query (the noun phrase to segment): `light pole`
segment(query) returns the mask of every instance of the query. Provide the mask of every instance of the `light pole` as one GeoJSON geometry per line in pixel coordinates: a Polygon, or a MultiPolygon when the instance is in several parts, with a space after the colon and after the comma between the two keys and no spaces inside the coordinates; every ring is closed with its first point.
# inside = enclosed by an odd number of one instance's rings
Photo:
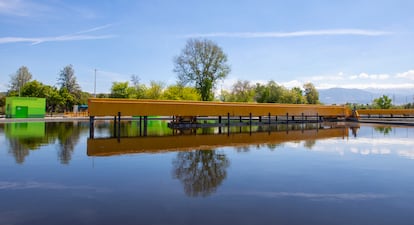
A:
{"type": "Polygon", "coordinates": [[[95,69],[94,72],[95,72],[94,75],[94,96],[96,99],[96,75],[97,69],[95,69]]]}

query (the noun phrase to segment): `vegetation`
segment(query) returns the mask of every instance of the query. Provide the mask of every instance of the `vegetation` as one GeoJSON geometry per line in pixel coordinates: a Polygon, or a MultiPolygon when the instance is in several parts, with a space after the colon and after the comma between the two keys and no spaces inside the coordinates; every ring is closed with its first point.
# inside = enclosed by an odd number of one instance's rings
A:
{"type": "Polygon", "coordinates": [[[10,81],[10,88],[5,97],[1,97],[0,107],[3,107],[5,103],[3,98],[8,97],[18,96],[25,97],[37,97],[46,99],[46,110],[48,113],[55,112],[60,112],[71,111],[74,105],[83,104],[87,104],[87,100],[91,95],[85,92],[82,92],[76,80],[75,72],[72,65],[68,65],[60,71],[58,79],[59,88],[54,86],[46,85],[36,80],[32,80],[32,75],[26,66],[20,67],[10,81]]]}
{"type": "Polygon", "coordinates": [[[393,100],[388,97],[389,96],[384,95],[380,97],[373,100],[373,104],[374,108],[384,109],[388,109],[391,108],[392,104],[391,105],[392,101],[393,100]]]}
{"type": "Polygon", "coordinates": [[[28,82],[32,79],[32,74],[31,74],[26,66],[21,66],[16,72],[15,74],[11,76],[10,87],[9,93],[10,91],[12,95],[19,96],[20,94],[21,88],[28,82]]]}
{"type": "Polygon", "coordinates": [[[202,101],[209,101],[214,99],[214,88],[218,80],[223,79],[227,76],[230,71],[230,67],[227,63],[227,56],[217,44],[209,40],[203,40],[189,39],[181,54],[174,59],[174,70],[178,75],[179,85],[193,84],[200,95],[202,101]]]}

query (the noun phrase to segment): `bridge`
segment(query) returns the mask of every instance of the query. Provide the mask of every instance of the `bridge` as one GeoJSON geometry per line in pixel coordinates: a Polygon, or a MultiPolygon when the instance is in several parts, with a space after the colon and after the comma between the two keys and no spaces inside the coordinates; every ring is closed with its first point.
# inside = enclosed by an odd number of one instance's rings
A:
{"type": "Polygon", "coordinates": [[[319,116],[325,118],[345,118],[352,115],[351,110],[344,106],[304,105],[306,104],[284,104],[262,103],[239,103],[217,102],[185,101],[157,100],[144,100],[122,99],[110,99],[92,98],[88,100],[89,117],[102,116],[175,116],[185,117],[208,116],[261,116],[282,116],[286,115],[291,116],[319,116]]]}
{"type": "Polygon", "coordinates": [[[253,103],[210,102],[192,101],[150,100],[120,99],[90,98],[88,101],[88,111],[91,125],[90,136],[93,137],[93,126],[95,117],[113,116],[115,124],[118,120],[118,131],[120,122],[122,116],[135,116],[140,118],[140,125],[143,116],[144,126],[144,135],[148,116],[167,116],[172,122],[170,123],[172,128],[193,128],[199,126],[208,126],[196,122],[200,118],[209,118],[213,117],[218,120],[217,126],[244,125],[252,125],[254,121],[259,121],[255,125],[265,124],[301,122],[299,123],[314,122],[318,122],[328,119],[357,120],[376,115],[380,117],[388,116],[392,117],[405,118],[414,117],[414,109],[400,109],[380,110],[374,109],[352,110],[346,106],[338,106],[334,105],[330,106],[320,105],[298,104],[253,103]],[[236,119],[239,123],[233,123],[236,119]],[[242,122],[248,119],[248,122],[242,122]],[[224,124],[222,122],[224,116],[224,124]]]}

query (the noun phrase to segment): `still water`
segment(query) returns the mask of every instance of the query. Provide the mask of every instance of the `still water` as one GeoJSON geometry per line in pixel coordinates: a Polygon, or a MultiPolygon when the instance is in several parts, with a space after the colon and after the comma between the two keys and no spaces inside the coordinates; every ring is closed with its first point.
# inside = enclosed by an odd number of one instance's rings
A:
{"type": "Polygon", "coordinates": [[[267,127],[235,127],[230,130],[214,128],[182,131],[173,131],[165,127],[165,122],[157,121],[150,125],[146,137],[140,136],[140,130],[135,121],[123,123],[119,133],[115,132],[113,123],[100,121],[95,125],[94,138],[89,138],[88,122],[41,122],[0,124],[0,224],[10,225],[29,224],[268,224],[414,224],[414,127],[402,127],[344,124],[299,125],[267,127]]]}

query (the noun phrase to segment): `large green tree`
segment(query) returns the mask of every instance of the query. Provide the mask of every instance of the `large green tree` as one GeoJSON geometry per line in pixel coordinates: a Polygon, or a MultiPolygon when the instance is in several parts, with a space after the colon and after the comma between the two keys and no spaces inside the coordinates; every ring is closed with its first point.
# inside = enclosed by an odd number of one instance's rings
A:
{"type": "Polygon", "coordinates": [[[387,109],[391,108],[392,104],[392,99],[387,96],[388,95],[384,95],[380,97],[373,100],[373,104],[375,108],[386,109],[387,109]]]}
{"type": "Polygon", "coordinates": [[[212,100],[214,97],[214,89],[217,81],[226,77],[230,71],[230,67],[227,63],[227,56],[217,44],[210,40],[189,39],[187,42],[185,47],[179,56],[175,57],[174,62],[174,72],[177,73],[179,83],[183,85],[189,84],[193,84],[194,86],[200,94],[201,100],[206,101],[212,100]]]}
{"type": "Polygon", "coordinates": [[[11,76],[10,87],[9,93],[10,92],[16,92],[16,94],[10,94],[12,95],[16,95],[20,94],[21,88],[28,82],[32,79],[32,75],[29,71],[29,69],[25,66],[21,66],[16,72],[15,74],[11,76]]]}
{"type": "Polygon", "coordinates": [[[134,96],[135,91],[134,87],[129,86],[129,82],[113,82],[111,89],[111,92],[110,97],[113,98],[133,98],[134,96]]]}
{"type": "Polygon", "coordinates": [[[317,90],[313,84],[311,83],[307,83],[303,86],[305,90],[305,97],[307,101],[308,104],[318,104],[319,102],[319,94],[317,90]]]}
{"type": "Polygon", "coordinates": [[[81,92],[81,90],[79,84],[78,84],[76,79],[75,72],[72,65],[71,64],[66,66],[60,71],[60,73],[58,79],[58,84],[60,85],[60,89],[59,91],[61,95],[62,98],[66,101],[65,106],[65,111],[71,111],[74,105],[80,104],[81,92]]]}
{"type": "Polygon", "coordinates": [[[79,84],[78,84],[76,79],[75,72],[72,65],[68,65],[64,67],[60,72],[58,80],[58,84],[59,84],[61,89],[65,88],[68,92],[77,96],[77,98],[81,91],[79,84]]]}
{"type": "Polygon", "coordinates": [[[251,85],[249,81],[245,80],[245,81],[238,80],[237,82],[233,84],[231,92],[227,100],[225,101],[236,102],[250,102],[254,101],[254,97],[255,93],[254,86],[251,85]]]}

